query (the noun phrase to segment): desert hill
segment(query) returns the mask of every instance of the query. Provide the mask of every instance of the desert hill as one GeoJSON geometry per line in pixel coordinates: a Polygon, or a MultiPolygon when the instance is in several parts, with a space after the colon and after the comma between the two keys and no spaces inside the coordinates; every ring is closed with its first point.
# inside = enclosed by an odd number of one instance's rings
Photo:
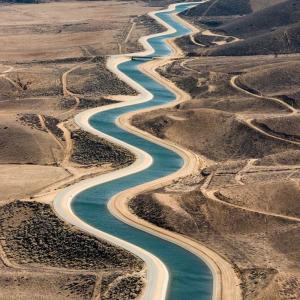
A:
{"type": "Polygon", "coordinates": [[[281,28],[273,32],[257,36],[230,44],[220,46],[210,50],[206,53],[209,55],[218,56],[230,56],[253,55],[257,55],[274,54],[272,55],[298,53],[300,50],[300,22],[287,27],[281,28]]]}
{"type": "Polygon", "coordinates": [[[249,0],[242,0],[238,1],[232,0],[221,0],[219,1],[210,1],[204,4],[201,4],[187,11],[185,14],[189,16],[210,16],[231,15],[240,15],[247,14],[252,12],[251,6],[249,0]]]}
{"type": "Polygon", "coordinates": [[[273,54],[271,55],[298,53],[300,49],[300,2],[296,0],[280,1],[264,1],[264,5],[259,5],[251,1],[240,1],[224,0],[222,1],[209,2],[210,6],[206,4],[206,10],[203,5],[197,6],[189,10],[186,14],[182,15],[186,20],[195,24],[199,28],[200,32],[194,36],[195,44],[186,37],[178,40],[178,45],[187,53],[192,56],[206,55],[219,56],[231,56],[258,55],[273,54]],[[212,30],[217,36],[205,33],[206,29],[212,30]],[[199,44],[203,44],[202,48],[199,44]]]}
{"type": "MultiPolygon", "coordinates": [[[[237,56],[217,57],[194,56],[176,60],[159,68],[158,72],[189,94],[191,99],[172,108],[144,113],[133,117],[132,124],[164,140],[169,140],[190,150],[200,158],[199,171],[189,176],[174,181],[166,187],[142,194],[129,202],[130,209],[140,217],[154,224],[188,236],[216,250],[234,264],[242,282],[241,287],[244,300],[272,299],[285,300],[300,299],[299,263],[299,201],[300,179],[299,106],[299,80],[300,68],[298,55],[285,55],[237,56]]],[[[225,46],[214,46],[215,50],[225,46]]]]}
{"type": "Polygon", "coordinates": [[[251,71],[244,74],[239,77],[239,80],[242,85],[251,89],[259,91],[269,96],[275,96],[280,98],[287,103],[296,108],[299,108],[300,102],[300,89],[299,87],[300,75],[299,71],[300,65],[298,62],[293,61],[283,63],[269,64],[251,69],[251,71]]]}
{"type": "Polygon", "coordinates": [[[287,0],[251,0],[251,6],[253,11],[257,11],[273,5],[286,1],[287,0]]]}
{"type": "MultiPolygon", "coordinates": [[[[220,26],[214,29],[223,33],[226,35],[232,35],[240,38],[241,40],[234,43],[226,44],[208,50],[208,55],[228,55],[232,56],[241,55],[284,54],[297,53],[300,49],[300,5],[299,1],[294,0],[290,0],[253,13],[249,15],[234,19],[232,22],[228,22],[224,25],[220,26]]],[[[201,36],[197,38],[201,40],[201,36]]]]}
{"type": "Polygon", "coordinates": [[[231,35],[237,36],[243,38],[257,36],[263,33],[274,31],[282,26],[287,26],[296,23],[300,20],[300,2],[296,0],[290,0],[253,13],[249,15],[239,18],[228,24],[219,27],[219,29],[231,35]]]}
{"type": "MultiPolygon", "coordinates": [[[[133,124],[159,137],[163,137],[173,141],[179,144],[183,144],[194,152],[204,155],[210,159],[217,161],[222,161],[230,159],[248,159],[254,157],[261,157],[290,149],[299,149],[299,147],[282,141],[277,141],[250,128],[231,114],[209,109],[196,109],[174,112],[166,112],[162,111],[153,117],[153,112],[133,119],[133,124]]],[[[271,126],[276,127],[277,122],[274,121],[271,126]]],[[[281,120],[282,123],[286,120],[281,120]]]]}
{"type": "Polygon", "coordinates": [[[240,1],[232,0],[221,0],[217,1],[208,1],[207,3],[201,4],[187,11],[182,13],[182,15],[191,16],[189,17],[196,16],[224,16],[243,15],[252,13],[285,1],[286,0],[238,0],[240,1]]]}

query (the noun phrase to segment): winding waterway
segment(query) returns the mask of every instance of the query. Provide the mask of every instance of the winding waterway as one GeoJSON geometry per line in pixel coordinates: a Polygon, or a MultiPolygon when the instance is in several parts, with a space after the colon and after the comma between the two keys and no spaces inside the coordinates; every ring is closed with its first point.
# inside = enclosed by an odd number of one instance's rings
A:
{"type": "MultiPolygon", "coordinates": [[[[164,177],[177,171],[183,166],[183,160],[178,154],[168,149],[137,136],[118,127],[115,122],[118,117],[126,113],[165,104],[176,99],[176,95],[168,89],[140,71],[138,66],[146,62],[131,60],[118,65],[119,70],[138,83],[153,95],[152,99],[146,102],[131,105],[129,101],[127,106],[110,109],[95,114],[90,117],[89,122],[93,128],[128,144],[135,146],[151,155],[153,160],[151,165],[145,170],[120,178],[91,187],[75,195],[71,204],[73,213],[86,223],[95,228],[133,244],[153,254],[163,262],[169,271],[169,282],[167,299],[177,300],[203,300],[212,299],[213,287],[213,280],[211,271],[207,265],[197,256],[183,248],[172,243],[126,224],[112,216],[107,208],[107,202],[115,195],[132,187],[164,177]]],[[[165,40],[189,34],[190,30],[172,18],[172,13],[185,10],[195,4],[178,4],[174,11],[161,11],[155,15],[174,28],[176,32],[149,38],[148,41],[155,51],[149,56],[164,57],[171,55],[171,50],[165,40]]]]}

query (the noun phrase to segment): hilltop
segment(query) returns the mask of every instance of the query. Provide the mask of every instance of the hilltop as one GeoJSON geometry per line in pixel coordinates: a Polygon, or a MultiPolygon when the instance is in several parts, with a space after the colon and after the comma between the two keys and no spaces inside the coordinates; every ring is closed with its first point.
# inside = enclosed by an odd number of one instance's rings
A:
{"type": "Polygon", "coordinates": [[[290,0],[264,9],[250,14],[237,19],[229,23],[222,26],[218,27],[218,29],[230,35],[233,35],[242,38],[246,38],[260,35],[268,32],[272,32],[279,28],[279,27],[286,26],[299,22],[300,18],[300,2],[296,0],[290,0]]]}
{"type": "Polygon", "coordinates": [[[200,32],[193,37],[197,44],[196,46],[193,42],[189,42],[188,38],[183,38],[177,42],[189,55],[230,56],[276,54],[285,54],[298,53],[300,49],[300,2],[296,0],[280,1],[265,1],[263,6],[250,1],[240,1],[237,5],[233,5],[232,0],[224,0],[216,2],[209,2],[210,6],[206,5],[206,10],[200,5],[190,10],[182,16],[198,27],[200,32]],[[207,34],[207,30],[212,31],[212,33],[207,34]],[[198,44],[203,44],[204,48],[199,46],[198,44]]]}
{"type": "Polygon", "coordinates": [[[217,31],[227,35],[235,36],[242,39],[236,43],[226,44],[208,51],[208,55],[249,55],[274,54],[295,53],[300,51],[300,2],[295,0],[290,0],[285,2],[272,6],[243,17],[234,20],[215,29],[217,31]]]}

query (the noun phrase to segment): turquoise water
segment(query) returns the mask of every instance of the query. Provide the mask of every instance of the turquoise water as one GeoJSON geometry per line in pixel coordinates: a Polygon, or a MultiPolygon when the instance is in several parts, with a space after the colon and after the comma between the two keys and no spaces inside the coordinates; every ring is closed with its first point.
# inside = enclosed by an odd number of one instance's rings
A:
{"type": "MultiPolygon", "coordinates": [[[[96,114],[90,118],[90,124],[96,129],[119,139],[129,144],[134,145],[148,153],[153,157],[153,163],[147,170],[90,188],[80,193],[73,199],[72,206],[73,212],[84,221],[96,228],[118,237],[149,251],[159,258],[168,268],[170,276],[168,299],[177,300],[188,300],[193,299],[206,300],[212,298],[213,281],[211,272],[207,265],[195,255],[178,246],[125,224],[112,216],[107,209],[107,203],[112,196],[124,190],[168,175],[179,170],[183,163],[181,157],[169,150],[136,136],[121,129],[115,125],[116,118],[125,113],[159,105],[175,100],[175,95],[170,91],[138,70],[138,66],[145,62],[139,61],[129,61],[117,66],[120,70],[143,86],[154,95],[153,99],[147,102],[106,111],[96,114]]],[[[176,29],[176,33],[148,39],[155,50],[154,56],[166,56],[170,54],[171,50],[164,41],[166,39],[187,34],[189,30],[178,23],[170,16],[170,12],[161,12],[157,15],[176,29]]],[[[190,8],[190,4],[176,6],[176,11],[181,11],[190,8]]]]}

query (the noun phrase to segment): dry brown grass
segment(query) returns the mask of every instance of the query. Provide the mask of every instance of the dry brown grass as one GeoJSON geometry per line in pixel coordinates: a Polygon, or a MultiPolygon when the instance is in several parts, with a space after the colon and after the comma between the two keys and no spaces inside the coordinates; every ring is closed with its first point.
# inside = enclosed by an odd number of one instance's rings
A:
{"type": "Polygon", "coordinates": [[[6,164],[30,164],[51,165],[55,164],[62,159],[63,153],[62,149],[55,143],[53,141],[50,135],[43,131],[28,127],[30,126],[23,125],[17,122],[18,116],[16,115],[5,115],[1,114],[0,131],[0,141],[1,145],[0,152],[0,162],[6,164]]]}
{"type": "Polygon", "coordinates": [[[86,1],[84,2],[55,2],[40,4],[12,5],[2,6],[0,14],[0,42],[2,46],[0,50],[0,61],[10,61],[52,59],[59,58],[83,56],[89,51],[99,55],[118,53],[119,49],[118,42],[122,42],[125,37],[130,26],[130,18],[143,14],[154,9],[148,7],[142,2],[128,2],[110,1],[90,2],[86,1]]]}
{"type": "Polygon", "coordinates": [[[300,75],[300,63],[296,61],[292,61],[282,62],[274,60],[272,64],[265,64],[262,66],[254,67],[247,70],[247,73],[241,76],[241,80],[246,84],[256,89],[268,94],[288,94],[299,89],[300,75]]]}
{"type": "Polygon", "coordinates": [[[251,6],[253,11],[257,11],[273,5],[286,1],[287,0],[250,0],[251,6]]]}
{"type": "Polygon", "coordinates": [[[12,203],[2,204],[0,208],[1,221],[0,226],[1,237],[0,250],[1,259],[0,270],[0,299],[54,299],[90,299],[96,298],[106,299],[105,293],[110,293],[112,299],[119,296],[120,291],[127,294],[133,291],[138,295],[143,285],[142,274],[143,262],[132,254],[101,240],[95,238],[79,231],[60,220],[53,212],[50,206],[36,202],[16,201],[12,203]],[[136,281],[130,280],[134,273],[136,281]],[[119,277],[123,276],[124,282],[120,282],[119,277]]]}
{"type": "Polygon", "coordinates": [[[187,235],[213,249],[233,263],[242,280],[242,287],[245,299],[263,299],[260,297],[271,297],[265,299],[297,299],[300,291],[300,284],[299,275],[297,271],[299,239],[298,238],[300,230],[299,223],[287,221],[236,208],[208,199],[197,189],[197,185],[190,183],[187,188],[195,187],[193,192],[184,192],[181,184],[181,192],[170,192],[170,186],[163,190],[159,190],[160,195],[164,194],[158,201],[156,197],[158,190],[153,194],[140,195],[130,203],[130,207],[141,217],[157,225],[182,234],[187,235]],[[276,294],[278,298],[270,298],[276,294]]]}
{"type": "Polygon", "coordinates": [[[261,158],[265,156],[289,149],[298,149],[297,145],[291,145],[282,141],[277,141],[260,133],[255,131],[236,119],[234,115],[216,110],[206,109],[200,109],[186,110],[177,110],[161,111],[154,114],[149,113],[133,119],[133,124],[142,128],[158,136],[166,138],[184,146],[195,152],[217,161],[223,161],[231,159],[261,158]]]}
{"type": "Polygon", "coordinates": [[[300,190],[299,182],[290,180],[281,181],[259,182],[248,184],[242,186],[230,187],[220,189],[221,195],[225,197],[225,201],[241,206],[273,213],[296,217],[300,217],[300,190]]]}
{"type": "Polygon", "coordinates": [[[46,186],[52,184],[71,175],[60,167],[49,166],[33,165],[11,164],[1,164],[0,185],[0,197],[1,201],[27,198],[36,193],[37,193],[46,186]]]}
{"type": "MultiPolygon", "coordinates": [[[[136,37],[161,29],[156,24],[141,16],[153,9],[141,2],[101,1],[97,2],[69,2],[52,2],[40,4],[17,4],[3,5],[0,14],[0,41],[2,45],[0,52],[0,73],[0,108],[1,120],[0,129],[1,139],[0,162],[6,165],[6,180],[3,185],[9,187],[1,193],[4,200],[13,197],[26,197],[31,196],[42,188],[62,179],[71,173],[77,178],[88,175],[89,168],[80,168],[80,164],[69,163],[67,149],[72,148],[72,139],[68,144],[64,137],[55,135],[58,131],[57,124],[52,124],[49,128],[44,128],[39,120],[40,116],[45,119],[50,117],[57,123],[67,120],[83,109],[113,103],[108,99],[103,98],[109,94],[130,94],[135,92],[125,84],[121,82],[105,68],[105,57],[98,55],[115,54],[128,48],[133,51],[140,49],[136,37]],[[30,177],[30,171],[34,182],[45,173],[44,179],[34,186],[26,180],[18,185],[23,188],[12,191],[12,185],[22,177],[30,177]],[[64,91],[62,77],[68,70],[72,70],[66,77],[66,89],[78,94],[78,99],[64,91]],[[36,124],[29,124],[19,121],[25,113],[33,117],[36,124]],[[132,31],[130,36],[126,39],[132,25],[132,21],[137,22],[132,31]],[[20,165],[17,178],[15,172],[15,165],[20,165]],[[44,168],[50,164],[49,172],[44,168]],[[69,174],[62,170],[67,169],[69,174]]],[[[107,171],[108,166],[98,166],[98,173],[107,171]]],[[[74,126],[66,132],[79,129],[74,126]]],[[[48,193],[52,187],[47,187],[48,193]]],[[[67,183],[65,179],[63,187],[67,183]]],[[[96,169],[91,172],[97,173],[96,169]]]]}
{"type": "Polygon", "coordinates": [[[245,57],[192,58],[185,61],[179,60],[159,70],[161,74],[191,94],[192,99],[171,109],[150,112],[132,117],[133,124],[161,138],[170,140],[200,155],[209,166],[193,176],[181,179],[166,187],[137,197],[129,205],[137,215],[155,224],[198,240],[226,257],[235,267],[241,278],[244,298],[248,300],[275,299],[287,300],[298,299],[300,294],[299,258],[299,223],[300,209],[299,204],[300,152],[299,144],[291,144],[291,136],[298,136],[299,128],[297,111],[290,108],[298,100],[299,74],[298,57],[249,56],[245,57]],[[256,97],[244,91],[235,89],[229,82],[236,74],[250,90],[257,90],[256,97]],[[284,96],[277,101],[267,96],[284,96]],[[254,127],[248,120],[256,120],[254,127]]]}

